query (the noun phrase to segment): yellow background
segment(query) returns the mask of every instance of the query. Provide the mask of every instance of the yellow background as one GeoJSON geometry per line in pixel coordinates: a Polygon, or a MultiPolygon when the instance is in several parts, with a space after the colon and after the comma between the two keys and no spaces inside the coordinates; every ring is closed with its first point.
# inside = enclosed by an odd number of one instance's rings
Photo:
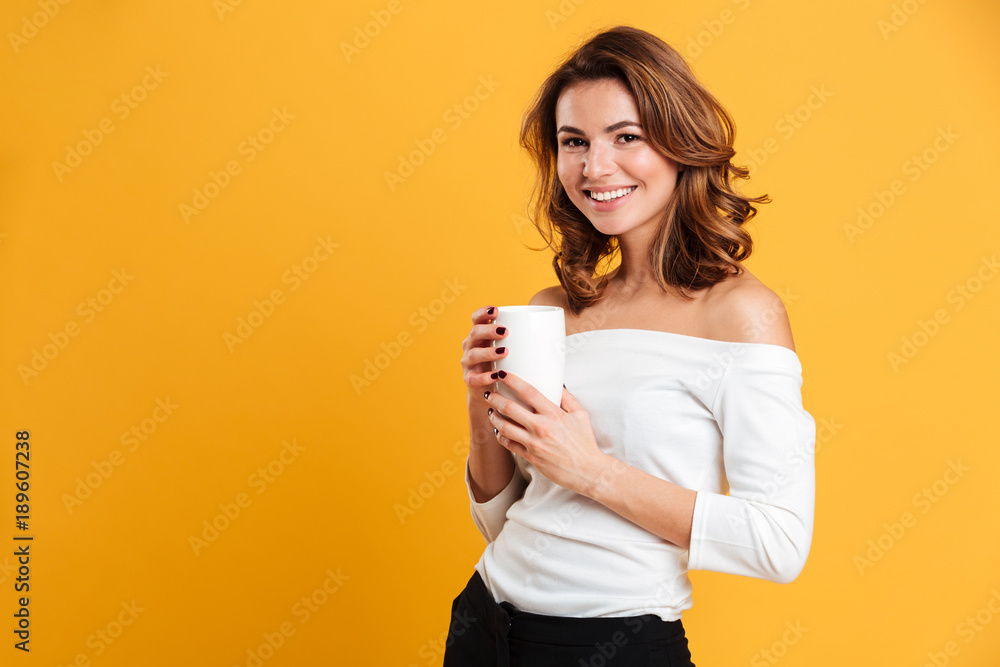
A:
{"type": "Polygon", "coordinates": [[[773,197],[750,227],[758,245],[748,268],[785,299],[804,371],[803,400],[819,426],[815,534],[807,567],[791,585],[694,571],[695,605],[683,617],[697,665],[925,665],[995,666],[1000,655],[1000,532],[995,412],[1000,285],[988,263],[1000,248],[995,199],[1000,9],[991,0],[811,3],[781,1],[448,3],[444,2],[151,3],[9,0],[0,11],[3,132],[0,136],[0,443],[0,665],[247,665],[275,631],[291,630],[263,665],[439,665],[451,605],[486,545],[470,518],[462,472],[467,452],[467,418],[459,358],[476,307],[520,303],[556,280],[539,236],[524,216],[533,172],[516,139],[521,115],[542,79],[589,33],[620,22],[648,29],[677,47],[736,119],[738,159],[756,168],[744,191],[773,197]],[[31,652],[14,650],[14,432],[31,432],[31,652]],[[191,544],[212,521],[225,528],[198,549],[191,544]],[[385,177],[403,162],[420,162],[393,187],[385,177]],[[207,187],[212,196],[196,216],[181,213],[207,187]],[[146,437],[132,450],[121,437],[135,427],[146,437]],[[260,324],[236,344],[240,317],[260,324]],[[410,516],[397,514],[413,493],[423,502],[410,516]],[[68,146],[89,153],[66,172],[68,146]],[[865,227],[858,227],[859,208],[879,213],[865,227]]]}

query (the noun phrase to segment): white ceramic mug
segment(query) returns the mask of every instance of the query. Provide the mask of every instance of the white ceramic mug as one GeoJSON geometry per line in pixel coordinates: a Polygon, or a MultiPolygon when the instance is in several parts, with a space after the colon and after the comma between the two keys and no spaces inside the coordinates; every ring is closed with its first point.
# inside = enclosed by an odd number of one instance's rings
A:
{"type": "MultiPolygon", "coordinates": [[[[507,347],[507,356],[493,362],[493,370],[504,370],[517,375],[533,386],[557,406],[561,404],[564,379],[566,342],[564,310],[560,307],[535,305],[499,306],[493,324],[507,327],[508,331],[505,338],[493,341],[493,347],[507,347]]],[[[496,391],[528,409],[533,410],[518,394],[499,381],[494,384],[496,391]]]]}

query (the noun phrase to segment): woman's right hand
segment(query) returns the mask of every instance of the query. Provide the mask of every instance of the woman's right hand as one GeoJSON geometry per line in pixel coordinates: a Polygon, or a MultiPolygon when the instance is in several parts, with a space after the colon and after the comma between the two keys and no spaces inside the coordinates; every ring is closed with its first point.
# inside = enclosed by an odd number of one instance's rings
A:
{"type": "Polygon", "coordinates": [[[502,340],[509,332],[499,333],[495,320],[497,307],[485,306],[472,313],[473,326],[463,343],[462,366],[464,379],[468,392],[467,400],[470,430],[470,447],[468,461],[469,487],[475,501],[481,503],[489,501],[510,484],[516,473],[515,456],[497,440],[494,427],[489,416],[490,408],[484,396],[485,391],[494,381],[490,376],[493,371],[491,361],[503,359],[508,355],[504,346],[493,347],[493,342],[502,340]]]}
{"type": "Polygon", "coordinates": [[[502,346],[493,348],[493,341],[505,338],[508,333],[504,327],[497,327],[493,322],[496,316],[496,307],[481,307],[472,313],[473,326],[463,342],[463,354],[461,360],[463,371],[463,379],[470,395],[485,400],[483,395],[485,388],[494,383],[490,376],[494,371],[490,362],[506,358],[507,350],[502,346]]]}

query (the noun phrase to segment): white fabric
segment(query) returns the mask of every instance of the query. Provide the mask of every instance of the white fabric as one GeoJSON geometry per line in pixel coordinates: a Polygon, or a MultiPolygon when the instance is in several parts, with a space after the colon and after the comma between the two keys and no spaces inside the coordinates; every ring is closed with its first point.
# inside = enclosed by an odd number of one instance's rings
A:
{"type": "Polygon", "coordinates": [[[497,602],[508,600],[518,609],[541,614],[578,617],[626,616],[653,613],[670,622],[693,605],[688,570],[707,570],[789,583],[803,569],[812,541],[815,486],[815,421],[801,403],[801,364],[796,352],[778,345],[728,342],[644,329],[603,329],[567,335],[566,386],[589,413],[599,449],[655,476],[696,491],[690,550],[682,549],[590,499],[552,483],[519,455],[512,481],[494,499],[478,504],[471,492],[468,463],[465,474],[474,522],[488,543],[476,567],[497,602]]]}

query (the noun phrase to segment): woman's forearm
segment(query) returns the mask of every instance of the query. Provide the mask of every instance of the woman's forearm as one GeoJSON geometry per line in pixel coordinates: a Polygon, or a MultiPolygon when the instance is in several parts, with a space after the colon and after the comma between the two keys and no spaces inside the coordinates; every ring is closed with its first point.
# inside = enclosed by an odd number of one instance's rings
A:
{"type": "Polygon", "coordinates": [[[586,495],[609,508],[625,518],[685,550],[690,548],[696,491],[675,484],[646,472],[607,454],[603,466],[586,495]]]}
{"type": "Polygon", "coordinates": [[[489,406],[483,396],[484,391],[468,392],[468,404],[470,431],[469,469],[471,481],[471,489],[476,502],[485,502],[493,498],[509,484],[515,472],[515,464],[512,453],[498,442],[493,431],[493,427],[488,417],[489,406]]]}

